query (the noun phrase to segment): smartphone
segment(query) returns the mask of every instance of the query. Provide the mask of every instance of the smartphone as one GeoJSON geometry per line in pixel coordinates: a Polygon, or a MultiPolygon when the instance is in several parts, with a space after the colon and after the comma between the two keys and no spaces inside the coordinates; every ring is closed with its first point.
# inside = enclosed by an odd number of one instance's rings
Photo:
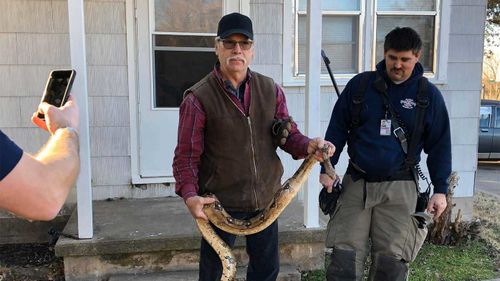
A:
{"type": "MultiPolygon", "coordinates": [[[[46,102],[57,107],[63,106],[68,100],[73,82],[76,75],[76,71],[72,69],[62,69],[58,70],[54,70],[50,72],[41,101],[46,102]]],[[[44,119],[44,114],[38,112],[38,116],[40,119],[44,119]]]]}

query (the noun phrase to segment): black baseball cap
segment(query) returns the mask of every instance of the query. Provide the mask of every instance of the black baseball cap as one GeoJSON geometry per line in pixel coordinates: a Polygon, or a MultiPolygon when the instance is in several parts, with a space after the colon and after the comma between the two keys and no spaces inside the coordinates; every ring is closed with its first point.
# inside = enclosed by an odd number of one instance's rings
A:
{"type": "Polygon", "coordinates": [[[232,13],[226,15],[221,18],[218,25],[217,36],[223,39],[233,34],[241,34],[245,35],[249,39],[253,40],[253,31],[252,22],[250,18],[242,14],[238,13],[232,13]]]}

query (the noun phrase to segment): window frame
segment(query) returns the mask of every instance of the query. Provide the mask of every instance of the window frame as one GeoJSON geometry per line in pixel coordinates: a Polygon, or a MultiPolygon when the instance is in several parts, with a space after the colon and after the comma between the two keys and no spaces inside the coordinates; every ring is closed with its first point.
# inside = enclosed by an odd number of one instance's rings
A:
{"type": "MultiPolygon", "coordinates": [[[[357,37],[359,43],[357,53],[359,59],[362,55],[362,44],[363,40],[362,31],[363,12],[364,6],[364,0],[357,0],[360,1],[360,11],[321,11],[322,17],[322,21],[324,16],[342,16],[359,17],[357,22],[358,26],[358,32],[357,37]]],[[[298,35],[298,25],[299,18],[298,16],[294,18],[295,23],[294,24],[297,28],[294,28],[293,48],[295,53],[294,58],[293,71],[292,75],[301,79],[305,79],[305,74],[297,74],[299,65],[298,63],[299,59],[299,55],[295,55],[297,53],[299,44],[298,35]]],[[[358,59],[357,64],[357,70],[362,69],[362,60],[358,59]]],[[[297,15],[306,15],[306,11],[297,11],[297,15]]]]}
{"type": "MultiPolygon", "coordinates": [[[[447,58],[449,42],[449,38],[451,6],[451,0],[436,0],[436,12],[378,11],[376,10],[377,0],[361,0],[360,4],[359,35],[359,54],[358,62],[359,72],[374,70],[376,65],[376,39],[377,17],[381,15],[434,15],[435,28],[434,39],[433,71],[423,73],[433,84],[445,84],[447,81],[447,58]]],[[[282,74],[284,86],[305,86],[305,79],[304,75],[294,76],[298,58],[296,40],[298,33],[297,23],[299,18],[295,16],[297,11],[298,0],[284,1],[283,26],[283,57],[282,74]]],[[[335,74],[335,78],[338,85],[344,86],[355,74],[335,74]]],[[[321,86],[331,86],[332,82],[328,74],[322,74],[320,80],[321,86]]],[[[340,15],[345,14],[345,12],[334,12],[340,15]]]]}
{"type": "Polygon", "coordinates": [[[172,51],[199,52],[214,53],[214,50],[216,33],[202,33],[180,32],[157,32],[153,27],[150,36],[151,34],[151,75],[152,79],[151,92],[151,103],[152,107],[151,110],[161,110],[165,111],[178,110],[180,107],[162,107],[157,105],[156,98],[157,81],[156,76],[156,64],[155,51],[172,51]],[[161,36],[164,35],[185,36],[214,37],[214,45],[210,47],[196,47],[188,46],[184,47],[174,46],[156,46],[154,42],[155,40],[155,36],[161,36]]]}
{"type": "MultiPolygon", "coordinates": [[[[374,34],[377,34],[378,20],[379,16],[434,16],[434,24],[435,28],[434,37],[434,44],[433,57],[432,59],[433,63],[431,72],[425,72],[426,76],[431,77],[435,76],[437,69],[437,62],[438,64],[437,55],[438,47],[439,33],[438,29],[439,25],[440,0],[436,0],[436,11],[380,11],[376,10],[375,15],[373,21],[374,30],[374,34]]],[[[373,38],[372,55],[372,64],[376,65],[377,62],[376,57],[376,49],[377,39],[376,37],[373,38]]]]}
{"type": "MultiPolygon", "coordinates": [[[[180,32],[176,31],[174,32],[156,31],[155,10],[155,0],[149,0],[149,29],[150,45],[149,43],[150,51],[149,55],[150,57],[151,85],[151,90],[150,97],[151,101],[152,111],[177,111],[180,109],[177,107],[162,107],[156,106],[156,82],[155,55],[155,51],[194,51],[213,52],[214,47],[187,47],[165,46],[159,47],[155,46],[155,36],[169,35],[172,36],[213,36],[215,39],[216,33],[204,32],[180,32]]],[[[222,16],[224,13],[224,0],[222,0],[223,7],[222,16]]]]}

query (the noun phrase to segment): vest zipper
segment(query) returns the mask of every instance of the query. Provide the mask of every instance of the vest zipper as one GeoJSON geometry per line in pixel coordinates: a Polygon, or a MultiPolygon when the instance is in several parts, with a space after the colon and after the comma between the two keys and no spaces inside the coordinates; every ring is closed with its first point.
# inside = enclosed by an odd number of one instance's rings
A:
{"type": "MultiPolygon", "coordinates": [[[[254,174],[255,180],[256,182],[257,176],[257,170],[255,156],[255,151],[253,138],[253,134],[250,117],[246,115],[244,111],[240,109],[240,107],[229,97],[227,92],[222,85],[218,82],[219,88],[220,86],[224,93],[224,96],[244,115],[242,116],[246,116],[249,125],[250,136],[252,153],[252,159],[254,170],[254,174]]],[[[258,199],[256,190],[255,186],[255,182],[254,182],[253,191],[255,199],[256,205],[257,207],[258,205],[258,199]]]]}
{"type": "MultiPolygon", "coordinates": [[[[248,115],[247,119],[249,127],[250,132],[250,136],[252,153],[252,159],[254,170],[254,174],[256,180],[257,178],[257,170],[255,156],[255,150],[254,146],[252,126],[250,117],[248,115]]],[[[256,206],[260,205],[258,204],[258,200],[257,193],[255,187],[253,189],[256,205],[256,206]]]]}

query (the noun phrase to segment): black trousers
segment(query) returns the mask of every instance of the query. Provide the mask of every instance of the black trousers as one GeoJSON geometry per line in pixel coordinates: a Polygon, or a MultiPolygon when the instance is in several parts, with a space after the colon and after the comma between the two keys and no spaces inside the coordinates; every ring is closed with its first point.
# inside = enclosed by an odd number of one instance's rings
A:
{"type": "MultiPolygon", "coordinates": [[[[279,271],[279,259],[278,236],[278,224],[276,220],[269,227],[258,233],[246,236],[246,250],[249,258],[246,281],[276,281],[279,271]]],[[[222,264],[218,256],[211,246],[202,238],[200,251],[199,278],[200,281],[219,281],[222,274],[222,264]]],[[[225,232],[214,226],[213,227],[217,234],[232,248],[235,242],[236,236],[225,232]]],[[[247,219],[253,217],[256,213],[236,212],[229,212],[234,218],[241,219],[247,219]]]]}

